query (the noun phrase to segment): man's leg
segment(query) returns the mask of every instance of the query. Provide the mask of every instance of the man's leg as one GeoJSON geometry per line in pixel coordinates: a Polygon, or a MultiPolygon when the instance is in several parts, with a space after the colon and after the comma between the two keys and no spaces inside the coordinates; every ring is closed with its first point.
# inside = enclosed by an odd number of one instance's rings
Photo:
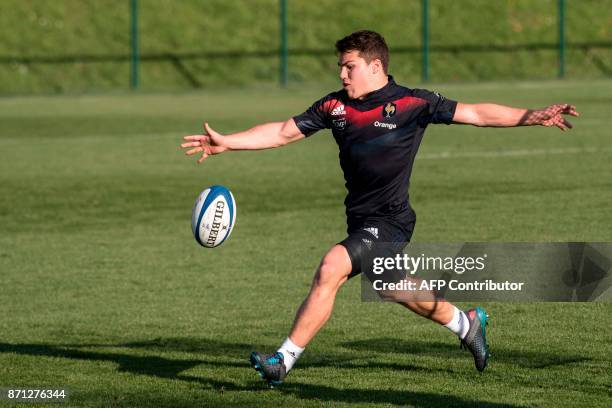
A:
{"type": "Polygon", "coordinates": [[[442,300],[438,301],[418,301],[402,301],[398,303],[419,315],[427,318],[442,325],[448,324],[452,319],[455,307],[452,304],[442,300]]]}
{"type": "Polygon", "coordinates": [[[289,337],[295,344],[302,348],[306,346],[327,321],[331,314],[338,289],[347,279],[352,269],[351,262],[346,248],[341,245],[336,245],[330,249],[321,262],[314,277],[310,291],[308,295],[298,310],[289,337]]]}
{"type": "Polygon", "coordinates": [[[269,355],[255,352],[251,353],[251,363],[264,379],[271,385],[281,384],[284,378],[293,366],[306,346],[329,319],[332,311],[337,291],[347,279],[352,269],[351,260],[345,247],[341,245],[335,245],[324,256],[316,272],[308,295],[298,310],[291,330],[288,337],[276,353],[269,355]]]}
{"type": "Polygon", "coordinates": [[[462,346],[468,348],[474,357],[476,368],[482,372],[486,367],[489,355],[485,329],[487,322],[488,316],[484,310],[480,308],[471,309],[465,312],[460,310],[455,306],[450,303],[443,300],[435,301],[401,301],[397,303],[420,315],[440,324],[448,328],[459,337],[462,346]]]}
{"type": "MultiPolygon", "coordinates": [[[[442,299],[432,301],[404,301],[396,302],[419,315],[427,318],[437,323],[446,327],[454,333],[461,339],[464,339],[469,330],[470,323],[467,315],[452,304],[442,299]]],[[[434,296],[432,292],[432,297],[434,296]]]]}

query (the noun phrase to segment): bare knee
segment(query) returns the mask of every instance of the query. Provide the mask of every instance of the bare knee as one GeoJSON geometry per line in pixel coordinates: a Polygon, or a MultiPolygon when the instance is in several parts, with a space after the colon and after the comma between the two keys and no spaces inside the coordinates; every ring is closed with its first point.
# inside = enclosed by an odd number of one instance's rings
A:
{"type": "Polygon", "coordinates": [[[313,283],[313,289],[335,291],[346,281],[351,270],[351,265],[349,256],[344,247],[336,246],[326,254],[318,268],[313,283]]]}
{"type": "Polygon", "coordinates": [[[314,286],[325,288],[332,288],[339,287],[341,283],[340,275],[337,267],[332,263],[322,262],[317,271],[314,281],[314,286]]]}

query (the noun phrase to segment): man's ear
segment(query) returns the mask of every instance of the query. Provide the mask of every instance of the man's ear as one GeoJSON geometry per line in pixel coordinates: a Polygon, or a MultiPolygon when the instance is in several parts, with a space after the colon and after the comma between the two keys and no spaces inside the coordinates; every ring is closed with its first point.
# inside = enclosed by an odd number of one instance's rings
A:
{"type": "Polygon", "coordinates": [[[380,59],[373,59],[370,65],[372,74],[376,74],[382,70],[382,63],[380,59]]]}

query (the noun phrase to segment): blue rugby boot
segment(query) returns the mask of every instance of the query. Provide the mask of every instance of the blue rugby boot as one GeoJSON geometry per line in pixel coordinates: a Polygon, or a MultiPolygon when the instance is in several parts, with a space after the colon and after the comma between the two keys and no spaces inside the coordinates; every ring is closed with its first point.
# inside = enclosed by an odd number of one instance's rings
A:
{"type": "Polygon", "coordinates": [[[282,353],[278,352],[267,355],[253,351],[250,356],[250,362],[263,380],[267,382],[271,387],[281,385],[286,375],[286,368],[284,362],[284,357],[282,353]]]}
{"type": "Polygon", "coordinates": [[[465,338],[461,340],[461,347],[467,348],[472,354],[474,358],[476,368],[480,373],[486,368],[488,359],[490,355],[489,351],[489,347],[486,340],[486,328],[489,316],[484,309],[478,307],[464,312],[468,318],[470,326],[465,338]]]}

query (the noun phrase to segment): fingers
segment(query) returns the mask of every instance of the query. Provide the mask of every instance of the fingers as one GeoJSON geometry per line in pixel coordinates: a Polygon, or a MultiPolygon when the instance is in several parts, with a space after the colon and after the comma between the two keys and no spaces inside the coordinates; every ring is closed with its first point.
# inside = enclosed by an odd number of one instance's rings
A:
{"type": "Polygon", "coordinates": [[[577,117],[581,115],[576,111],[576,107],[572,105],[568,105],[566,104],[564,109],[563,112],[565,114],[569,114],[569,115],[577,117]]]}
{"type": "Polygon", "coordinates": [[[556,105],[552,105],[548,108],[552,108],[551,111],[555,113],[553,114],[559,113],[566,114],[577,117],[581,115],[576,111],[576,107],[574,105],[566,104],[554,104],[556,105]]]}
{"type": "Polygon", "coordinates": [[[562,115],[558,114],[557,114],[541,122],[541,125],[548,127],[557,127],[562,130],[564,131],[568,129],[570,127],[566,126],[570,123],[566,121],[565,120],[562,115]]]}
{"type": "Polygon", "coordinates": [[[184,136],[183,139],[187,141],[194,141],[203,140],[201,139],[208,137],[205,135],[190,135],[188,136],[184,136]]]}
{"type": "Polygon", "coordinates": [[[189,142],[183,143],[181,144],[181,148],[194,147],[201,146],[202,143],[199,141],[195,142],[189,142]]]}
{"type": "Polygon", "coordinates": [[[214,136],[218,135],[218,133],[211,128],[207,122],[204,123],[204,128],[208,135],[210,135],[214,134],[214,136]]]}
{"type": "Polygon", "coordinates": [[[190,156],[204,151],[204,148],[200,146],[193,149],[188,150],[185,154],[190,156]]]}
{"type": "Polygon", "coordinates": [[[186,152],[187,155],[193,155],[198,153],[202,153],[202,156],[198,159],[197,163],[202,163],[208,156],[212,154],[210,147],[206,146],[202,147],[197,147],[186,152]]]}
{"type": "Polygon", "coordinates": [[[208,145],[204,144],[202,144],[186,152],[187,155],[192,155],[200,152],[204,152],[209,155],[214,154],[212,147],[208,145]]]}
{"type": "Polygon", "coordinates": [[[553,126],[557,127],[563,131],[566,131],[573,128],[573,125],[569,121],[565,119],[563,115],[568,115],[577,117],[581,115],[576,111],[575,105],[565,104],[557,104],[551,105],[544,110],[550,116],[546,119],[541,123],[545,126],[553,126]]]}
{"type": "Polygon", "coordinates": [[[553,117],[563,112],[566,106],[569,106],[565,104],[553,104],[555,105],[550,105],[545,111],[552,117],[553,117]]]}
{"type": "Polygon", "coordinates": [[[566,104],[562,104],[560,112],[555,119],[556,121],[555,125],[564,131],[574,128],[572,124],[561,115],[565,114],[577,117],[580,115],[576,110],[576,108],[574,105],[566,104]]]}
{"type": "MultiPolygon", "coordinates": [[[[181,148],[189,148],[194,147],[196,148],[208,145],[210,144],[210,137],[203,135],[193,135],[191,136],[185,136],[184,138],[187,142],[180,144],[181,148]]],[[[198,152],[194,152],[196,149],[192,149],[187,152],[187,154],[193,154],[198,152]],[[190,151],[195,153],[189,153],[190,151]]]]}
{"type": "Polygon", "coordinates": [[[222,135],[211,128],[208,124],[209,123],[204,123],[205,134],[206,133],[210,139],[210,144],[214,145],[223,146],[225,141],[223,135],[222,135]]]}
{"type": "Polygon", "coordinates": [[[201,164],[207,157],[213,154],[217,154],[223,152],[225,148],[216,144],[214,138],[218,137],[222,138],[222,136],[211,128],[208,123],[204,123],[204,134],[183,136],[184,143],[179,146],[184,149],[189,149],[184,153],[190,156],[201,153],[203,155],[196,161],[201,164]]]}
{"type": "Polygon", "coordinates": [[[562,119],[563,123],[563,124],[565,128],[564,130],[568,130],[573,128],[573,126],[570,122],[565,119],[562,119]]]}
{"type": "Polygon", "coordinates": [[[573,125],[562,116],[558,115],[551,119],[551,126],[555,126],[562,130],[563,131],[569,130],[569,129],[573,128],[573,125]]]}
{"type": "Polygon", "coordinates": [[[200,164],[208,157],[208,154],[205,152],[204,152],[200,159],[198,159],[197,163],[200,164]]]}

